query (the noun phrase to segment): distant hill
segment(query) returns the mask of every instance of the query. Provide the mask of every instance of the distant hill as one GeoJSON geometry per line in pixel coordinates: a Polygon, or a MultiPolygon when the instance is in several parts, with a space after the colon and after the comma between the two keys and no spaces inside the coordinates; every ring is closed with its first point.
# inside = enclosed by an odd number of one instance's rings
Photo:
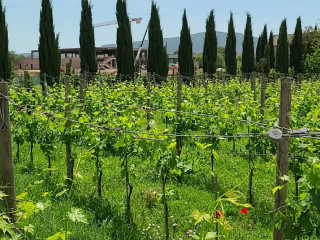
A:
{"type": "MultiPolygon", "coordinates": [[[[204,42],[205,34],[204,32],[202,33],[191,34],[193,45],[193,49],[194,53],[201,53],[203,52],[203,48],[204,42]]],[[[171,38],[164,38],[164,44],[167,44],[167,50],[169,54],[173,53],[178,50],[179,47],[180,37],[175,37],[171,38]]],[[[242,43],[244,38],[244,34],[240,33],[236,33],[237,45],[237,54],[241,54],[242,52],[242,43]]],[[[226,32],[217,32],[218,47],[219,46],[225,46],[227,34],[226,32]]],[[[138,42],[133,42],[133,44],[134,48],[138,48],[140,46],[141,42],[142,41],[136,41],[138,42]]],[[[109,44],[107,45],[103,45],[103,47],[116,47],[116,44],[109,44]]],[[[148,48],[148,41],[147,39],[144,43],[143,48],[148,48]]],[[[254,38],[255,47],[259,38],[254,38]]]]}
{"type": "Polygon", "coordinates": [[[31,53],[19,53],[16,55],[20,55],[25,57],[26,58],[31,58],[31,53]]]}
{"type": "MultiPolygon", "coordinates": [[[[204,32],[202,33],[191,34],[193,45],[193,49],[194,53],[201,53],[203,52],[203,48],[204,42],[205,34],[204,32]]],[[[167,51],[171,54],[178,50],[179,47],[180,37],[174,37],[172,38],[164,38],[164,44],[167,44],[167,51]]],[[[244,34],[240,33],[236,33],[237,43],[237,54],[242,54],[242,43],[244,38],[244,34]]],[[[217,32],[218,47],[219,46],[225,46],[225,45],[227,34],[226,32],[217,32]]],[[[133,42],[134,49],[135,48],[139,48],[141,41],[135,41],[137,42],[133,42]]],[[[32,55],[29,53],[21,53],[18,55],[22,55],[29,58],[32,55]]],[[[108,45],[104,45],[101,47],[116,47],[116,44],[109,44],[108,45]]],[[[148,41],[147,39],[144,43],[143,48],[148,48],[148,41]]],[[[258,39],[259,38],[254,38],[255,47],[256,47],[258,39]]],[[[34,53],[34,58],[38,58],[38,53],[34,53]]]]}

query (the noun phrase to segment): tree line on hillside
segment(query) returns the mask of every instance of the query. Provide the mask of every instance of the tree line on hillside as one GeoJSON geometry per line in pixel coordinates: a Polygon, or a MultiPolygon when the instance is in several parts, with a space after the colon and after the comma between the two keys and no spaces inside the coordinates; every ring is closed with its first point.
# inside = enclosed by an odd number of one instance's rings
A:
{"type": "MultiPolygon", "coordinates": [[[[247,13],[247,20],[244,32],[243,51],[242,56],[237,56],[236,49],[236,36],[232,12],[230,16],[225,49],[222,55],[217,45],[214,11],[211,10],[206,21],[206,31],[202,57],[203,71],[210,75],[216,73],[217,63],[223,55],[226,71],[230,74],[236,75],[239,69],[238,62],[242,62],[241,71],[247,75],[255,71],[269,73],[270,69],[274,69],[281,73],[288,73],[289,67],[296,73],[301,73],[303,69],[303,59],[315,52],[319,55],[320,63],[320,51],[315,51],[314,46],[320,46],[320,34],[317,28],[302,31],[301,18],[297,19],[295,30],[289,45],[287,30],[286,18],[282,21],[275,50],[273,32],[268,33],[266,24],[259,38],[256,50],[254,46],[251,15],[247,13]]],[[[43,86],[45,74],[52,76],[47,81],[48,85],[53,85],[56,79],[60,78],[60,66],[61,58],[59,50],[59,34],[55,34],[51,0],[42,0],[41,6],[39,30],[40,34],[38,50],[39,50],[40,79],[43,86]]],[[[131,25],[128,17],[126,0],[117,0],[116,13],[118,25],[117,32],[117,57],[118,75],[123,80],[129,80],[134,78],[135,70],[134,52],[132,42],[131,25]]],[[[168,56],[164,43],[158,8],[155,2],[151,3],[151,15],[148,27],[149,46],[148,50],[147,71],[162,77],[167,77],[169,65],[168,56]]],[[[81,72],[96,73],[98,69],[96,55],[94,29],[92,22],[92,7],[89,0],[81,0],[82,9],[81,13],[79,42],[80,44],[81,72]]],[[[182,27],[180,35],[180,43],[178,53],[179,73],[187,79],[192,79],[195,73],[191,34],[187,18],[186,10],[184,10],[182,21],[182,27]]],[[[5,18],[5,10],[0,0],[0,78],[9,79],[11,74],[10,53],[8,49],[8,29],[5,18]]],[[[312,58],[308,62],[312,65],[312,58]]]]}

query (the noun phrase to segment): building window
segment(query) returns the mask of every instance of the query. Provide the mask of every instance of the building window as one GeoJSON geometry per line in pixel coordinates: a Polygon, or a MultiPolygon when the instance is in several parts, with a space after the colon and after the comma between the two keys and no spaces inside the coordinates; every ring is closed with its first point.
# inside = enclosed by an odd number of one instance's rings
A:
{"type": "Polygon", "coordinates": [[[31,70],[33,70],[33,64],[31,64],[31,70]]]}
{"type": "Polygon", "coordinates": [[[22,65],[20,63],[20,69],[22,69],[22,65]]]}

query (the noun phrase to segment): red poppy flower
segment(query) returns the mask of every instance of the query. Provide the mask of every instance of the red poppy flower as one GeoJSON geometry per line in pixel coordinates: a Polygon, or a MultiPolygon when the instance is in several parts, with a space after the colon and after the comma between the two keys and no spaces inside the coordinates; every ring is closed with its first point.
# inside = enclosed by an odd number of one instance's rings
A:
{"type": "Polygon", "coordinates": [[[221,211],[216,211],[215,214],[215,218],[219,218],[223,217],[223,215],[221,211]]]}
{"type": "Polygon", "coordinates": [[[243,207],[240,211],[241,214],[247,214],[249,212],[248,209],[244,208],[243,207]]]}

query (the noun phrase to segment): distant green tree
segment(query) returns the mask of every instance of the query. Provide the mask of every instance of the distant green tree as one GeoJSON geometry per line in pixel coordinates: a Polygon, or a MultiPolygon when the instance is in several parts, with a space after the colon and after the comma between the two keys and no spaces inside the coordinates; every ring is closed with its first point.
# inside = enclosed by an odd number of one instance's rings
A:
{"type": "Polygon", "coordinates": [[[217,51],[217,39],[215,27],[214,12],[212,9],[207,19],[206,26],[206,30],[204,46],[203,53],[203,72],[207,73],[211,75],[215,73],[216,71],[217,51]]]}
{"type": "Polygon", "coordinates": [[[226,71],[230,74],[236,74],[237,72],[237,68],[236,49],[236,38],[234,24],[233,19],[233,15],[234,14],[230,13],[230,18],[228,26],[228,31],[226,43],[225,52],[225,59],[226,71]]]}
{"type": "Polygon", "coordinates": [[[311,26],[309,26],[304,29],[302,37],[303,43],[303,59],[304,59],[308,56],[306,55],[310,55],[316,50],[320,47],[320,32],[318,29],[311,26]]]}
{"type": "Polygon", "coordinates": [[[269,37],[270,54],[270,69],[274,69],[275,67],[275,59],[274,44],[273,45],[274,39],[273,33],[271,30],[269,37]]]}
{"type": "MultiPolygon", "coordinates": [[[[151,17],[149,23],[149,29],[148,33],[149,37],[148,58],[147,68],[149,73],[154,73],[163,77],[167,77],[168,73],[168,60],[168,56],[165,48],[163,42],[163,35],[161,27],[159,14],[159,10],[156,4],[152,0],[151,11],[151,17]]],[[[156,78],[159,83],[161,78],[156,78]]]]}
{"type": "Polygon", "coordinates": [[[217,62],[216,64],[217,68],[225,68],[225,47],[221,46],[219,46],[217,50],[217,62]]]}
{"type": "Polygon", "coordinates": [[[11,73],[11,67],[10,56],[8,48],[8,30],[6,22],[6,15],[4,7],[2,5],[2,0],[0,0],[0,78],[6,80],[10,79],[11,73]]]}
{"type": "Polygon", "coordinates": [[[307,73],[320,73],[320,48],[317,49],[316,48],[312,54],[308,54],[304,62],[304,71],[307,73]]]}
{"type": "Polygon", "coordinates": [[[117,34],[117,56],[118,78],[121,73],[123,80],[132,80],[134,77],[134,58],[132,40],[131,27],[128,16],[127,11],[127,5],[126,0],[117,0],[116,9],[116,13],[118,25],[117,34]]]}
{"type": "Polygon", "coordinates": [[[303,46],[302,37],[302,33],[301,18],[300,16],[297,20],[295,31],[293,36],[292,43],[290,47],[290,67],[294,69],[296,71],[294,72],[301,73],[302,71],[302,50],[303,46]]]}
{"type": "Polygon", "coordinates": [[[289,65],[288,60],[289,62],[288,55],[288,45],[287,32],[287,28],[286,19],[284,19],[281,24],[280,28],[278,41],[277,45],[276,58],[276,70],[280,72],[281,73],[288,73],[288,67],[289,65]]]}
{"type": "Polygon", "coordinates": [[[261,38],[261,34],[258,39],[256,50],[256,62],[258,63],[260,59],[260,52],[261,38]]]}
{"type": "Polygon", "coordinates": [[[186,13],[186,11],[184,8],[184,12],[182,22],[182,27],[180,35],[180,41],[178,57],[179,59],[179,67],[180,73],[182,76],[192,78],[194,75],[194,63],[193,58],[192,41],[190,31],[188,24],[186,13]]]}
{"type": "Polygon", "coordinates": [[[243,45],[242,62],[242,72],[245,73],[249,73],[253,72],[254,68],[255,59],[254,54],[254,43],[253,39],[252,26],[251,16],[248,12],[247,15],[247,21],[245,29],[243,45]]]}
{"type": "Polygon", "coordinates": [[[194,58],[195,62],[197,62],[199,64],[199,68],[203,68],[203,54],[197,54],[194,58]]]}
{"type": "Polygon", "coordinates": [[[22,58],[21,55],[17,55],[14,51],[9,51],[9,61],[11,72],[11,76],[15,75],[14,74],[15,68],[15,63],[18,59],[22,58]]]}
{"type": "Polygon", "coordinates": [[[42,0],[42,6],[40,14],[40,28],[39,26],[40,33],[39,46],[38,44],[39,54],[40,76],[40,80],[43,88],[44,86],[44,74],[50,75],[50,78],[47,78],[47,83],[50,87],[54,84],[54,80],[58,81],[60,74],[61,61],[61,57],[59,49],[59,35],[55,35],[54,29],[52,9],[52,5],[50,0],[42,0]]]}
{"type": "Polygon", "coordinates": [[[92,73],[96,73],[97,71],[97,64],[95,44],[94,28],[92,22],[92,7],[88,1],[89,0],[82,0],[82,6],[80,26],[80,35],[79,39],[80,47],[81,69],[81,73],[87,72],[92,73]]]}

